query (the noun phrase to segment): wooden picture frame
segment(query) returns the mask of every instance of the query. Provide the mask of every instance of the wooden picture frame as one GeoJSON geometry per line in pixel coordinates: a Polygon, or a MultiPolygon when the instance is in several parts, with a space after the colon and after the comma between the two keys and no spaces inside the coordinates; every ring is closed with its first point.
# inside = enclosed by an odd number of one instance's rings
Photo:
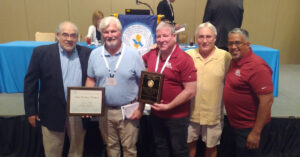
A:
{"type": "Polygon", "coordinates": [[[104,112],[105,102],[105,88],[101,87],[68,87],[68,91],[67,110],[67,115],[76,116],[102,116],[104,112]]]}

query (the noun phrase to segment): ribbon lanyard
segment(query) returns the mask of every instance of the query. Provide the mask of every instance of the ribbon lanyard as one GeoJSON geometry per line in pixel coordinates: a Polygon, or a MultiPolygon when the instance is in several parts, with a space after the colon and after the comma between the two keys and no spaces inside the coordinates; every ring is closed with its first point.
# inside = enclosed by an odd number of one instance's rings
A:
{"type": "MultiPolygon", "coordinates": [[[[168,56],[162,68],[160,73],[162,74],[166,66],[167,65],[170,58],[176,47],[176,45],[175,45],[172,50],[172,51],[168,56]]],[[[160,58],[159,60],[161,53],[161,51],[159,51],[158,54],[155,68],[155,72],[157,72],[159,62],[160,58]]]]}
{"type": "Polygon", "coordinates": [[[113,78],[119,66],[123,56],[124,52],[124,46],[122,43],[122,47],[121,54],[117,62],[113,72],[111,70],[105,56],[104,57],[104,53],[105,49],[104,50],[105,45],[103,45],[102,50],[102,56],[105,63],[106,67],[108,70],[110,78],[113,78]]]}

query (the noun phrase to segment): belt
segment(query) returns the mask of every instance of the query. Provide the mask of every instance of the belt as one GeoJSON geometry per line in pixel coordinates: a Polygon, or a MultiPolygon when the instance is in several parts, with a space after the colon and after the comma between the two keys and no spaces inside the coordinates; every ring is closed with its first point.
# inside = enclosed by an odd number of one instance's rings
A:
{"type": "Polygon", "coordinates": [[[125,105],[130,104],[136,101],[136,99],[133,100],[128,103],[119,105],[113,104],[115,105],[111,104],[108,104],[106,105],[107,109],[121,109],[121,107],[125,105]]]}
{"type": "Polygon", "coordinates": [[[121,109],[121,106],[107,106],[106,105],[107,109],[118,110],[116,109],[121,109]]]}

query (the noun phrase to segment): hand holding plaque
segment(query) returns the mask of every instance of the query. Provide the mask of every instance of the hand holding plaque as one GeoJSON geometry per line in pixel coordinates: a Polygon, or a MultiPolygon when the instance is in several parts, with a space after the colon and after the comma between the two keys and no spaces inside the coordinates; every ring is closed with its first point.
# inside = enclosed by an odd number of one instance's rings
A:
{"type": "Polygon", "coordinates": [[[160,102],[161,98],[162,88],[164,79],[164,75],[162,74],[150,72],[142,71],[141,76],[139,87],[138,100],[140,102],[152,104],[156,102],[160,102]]]}

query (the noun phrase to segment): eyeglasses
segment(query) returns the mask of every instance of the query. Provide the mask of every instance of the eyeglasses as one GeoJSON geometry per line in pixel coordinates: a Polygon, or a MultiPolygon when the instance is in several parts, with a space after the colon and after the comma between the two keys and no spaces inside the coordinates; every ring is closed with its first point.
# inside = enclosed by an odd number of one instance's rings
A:
{"type": "Polygon", "coordinates": [[[70,34],[66,33],[62,33],[61,36],[65,39],[67,39],[69,37],[72,39],[76,39],[77,38],[77,34],[76,33],[70,34]]]}
{"type": "Polygon", "coordinates": [[[236,41],[232,42],[228,42],[228,47],[232,47],[234,45],[237,47],[239,47],[243,45],[244,43],[240,41],[236,41]]]}

